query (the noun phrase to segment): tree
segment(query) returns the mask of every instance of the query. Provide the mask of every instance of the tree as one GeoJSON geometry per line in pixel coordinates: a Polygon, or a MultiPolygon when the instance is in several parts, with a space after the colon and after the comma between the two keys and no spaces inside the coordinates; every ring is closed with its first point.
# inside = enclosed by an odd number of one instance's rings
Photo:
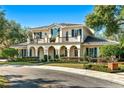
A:
{"type": "Polygon", "coordinates": [[[3,48],[2,55],[3,57],[12,58],[13,58],[18,55],[18,51],[16,49],[12,48],[5,48],[4,50],[3,48]]]}
{"type": "Polygon", "coordinates": [[[117,51],[115,51],[119,48],[113,45],[105,45],[107,46],[102,46],[100,49],[100,54],[103,56],[107,57],[111,57],[112,55],[116,55],[117,53],[117,51]]]}
{"type": "Polygon", "coordinates": [[[120,30],[121,28],[120,27],[123,23],[124,25],[124,21],[123,17],[124,13],[124,8],[123,6],[115,5],[102,5],[100,6],[95,6],[93,12],[87,15],[86,17],[86,21],[85,21],[87,26],[88,26],[96,31],[105,31],[105,35],[107,36],[111,36],[113,34],[117,34],[120,30]]]}
{"type": "Polygon", "coordinates": [[[5,11],[1,10],[0,11],[0,43],[1,49],[6,48],[7,48],[12,45],[15,44],[25,42],[27,37],[26,30],[26,29],[21,27],[21,25],[12,20],[9,20],[5,18],[5,11]]]}

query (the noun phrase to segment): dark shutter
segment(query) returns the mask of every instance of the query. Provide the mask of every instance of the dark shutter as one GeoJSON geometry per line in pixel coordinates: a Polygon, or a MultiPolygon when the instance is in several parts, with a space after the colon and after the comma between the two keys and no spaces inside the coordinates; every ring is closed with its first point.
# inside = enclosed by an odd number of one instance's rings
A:
{"type": "Polygon", "coordinates": [[[51,35],[53,35],[53,29],[51,29],[51,35]]]}
{"type": "Polygon", "coordinates": [[[42,39],[42,32],[40,32],[40,39],[42,39]]]}
{"type": "Polygon", "coordinates": [[[82,29],[79,29],[79,33],[81,37],[82,35],[82,29]]]}
{"type": "Polygon", "coordinates": [[[72,37],[74,37],[74,30],[72,30],[72,37]]]}

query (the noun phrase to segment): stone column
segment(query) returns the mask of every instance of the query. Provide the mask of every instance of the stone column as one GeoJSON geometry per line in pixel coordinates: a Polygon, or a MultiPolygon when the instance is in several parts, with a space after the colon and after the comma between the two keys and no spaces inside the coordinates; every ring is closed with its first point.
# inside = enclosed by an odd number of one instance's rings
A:
{"type": "Polygon", "coordinates": [[[30,48],[27,48],[27,56],[30,57],[30,48]]]}
{"type": "Polygon", "coordinates": [[[60,60],[60,49],[58,49],[58,54],[60,60]]]}
{"type": "Polygon", "coordinates": [[[59,41],[59,37],[57,35],[56,40],[55,42],[58,43],[59,41]]]}
{"type": "Polygon", "coordinates": [[[48,53],[48,49],[46,48],[44,48],[44,55],[47,55],[47,60],[49,63],[48,53]]]}
{"type": "Polygon", "coordinates": [[[97,47],[97,57],[101,56],[100,55],[99,47],[97,47]]]}
{"type": "Polygon", "coordinates": [[[80,54],[80,49],[78,49],[78,59],[79,57],[78,61],[80,61],[80,56],[81,52],[80,54]]]}
{"type": "Polygon", "coordinates": [[[69,61],[70,53],[70,49],[67,49],[67,55],[69,61]]]}
{"type": "Polygon", "coordinates": [[[47,43],[50,41],[48,41],[48,37],[46,35],[44,39],[46,44],[47,43]]]}
{"type": "Polygon", "coordinates": [[[51,34],[49,34],[48,37],[48,43],[50,43],[51,34]]]}
{"type": "Polygon", "coordinates": [[[32,34],[33,40],[35,37],[33,31],[32,34]]]}
{"type": "Polygon", "coordinates": [[[35,57],[38,57],[38,48],[35,48],[35,57]]]}
{"type": "Polygon", "coordinates": [[[79,34],[77,37],[78,40],[76,41],[80,42],[81,40],[81,36],[79,34]]]}

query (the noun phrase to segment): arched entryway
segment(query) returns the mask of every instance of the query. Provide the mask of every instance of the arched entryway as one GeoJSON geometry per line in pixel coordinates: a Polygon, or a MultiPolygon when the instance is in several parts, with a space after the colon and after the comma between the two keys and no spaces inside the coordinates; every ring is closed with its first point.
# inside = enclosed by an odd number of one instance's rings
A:
{"type": "Polygon", "coordinates": [[[40,60],[44,59],[44,51],[43,47],[39,47],[38,50],[38,56],[40,60]]]}
{"type": "Polygon", "coordinates": [[[49,58],[50,60],[54,60],[56,54],[55,49],[52,45],[50,48],[49,46],[48,52],[49,58]]]}
{"type": "Polygon", "coordinates": [[[36,52],[34,47],[31,47],[30,50],[30,57],[35,57],[35,52],[36,52]]]}
{"type": "Polygon", "coordinates": [[[76,46],[72,46],[70,49],[70,57],[78,57],[78,48],[76,46]]]}
{"type": "Polygon", "coordinates": [[[67,47],[63,46],[60,48],[60,57],[67,57],[67,47]]]}

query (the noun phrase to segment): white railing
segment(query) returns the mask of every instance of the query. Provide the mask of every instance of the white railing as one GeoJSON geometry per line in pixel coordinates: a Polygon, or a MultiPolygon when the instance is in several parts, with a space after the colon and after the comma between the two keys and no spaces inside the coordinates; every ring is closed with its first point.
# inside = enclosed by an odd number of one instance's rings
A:
{"type": "Polygon", "coordinates": [[[38,43],[36,44],[43,43],[57,43],[70,42],[80,42],[81,38],[80,40],[80,36],[78,37],[79,36],[75,37],[56,37],[55,41],[51,41],[50,38],[46,38],[48,37],[40,39],[35,39],[29,43],[38,43]]]}

